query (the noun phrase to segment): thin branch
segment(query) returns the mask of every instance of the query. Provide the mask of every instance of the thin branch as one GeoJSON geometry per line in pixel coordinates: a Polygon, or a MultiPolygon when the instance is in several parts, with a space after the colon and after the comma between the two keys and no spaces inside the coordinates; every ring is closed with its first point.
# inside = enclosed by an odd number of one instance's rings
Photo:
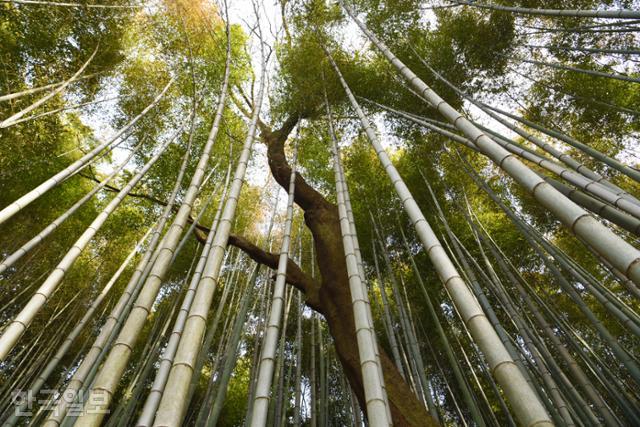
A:
{"type": "MultiPolygon", "coordinates": [[[[320,284],[309,275],[302,270],[293,260],[289,259],[287,267],[286,282],[298,289],[305,294],[306,304],[315,310],[318,310],[320,306],[319,294],[320,284]]],[[[242,236],[231,234],[229,238],[228,244],[238,248],[247,254],[251,259],[272,269],[277,269],[279,255],[263,250],[242,236]]],[[[205,242],[209,229],[199,225],[195,231],[196,238],[201,242],[205,242]]]]}

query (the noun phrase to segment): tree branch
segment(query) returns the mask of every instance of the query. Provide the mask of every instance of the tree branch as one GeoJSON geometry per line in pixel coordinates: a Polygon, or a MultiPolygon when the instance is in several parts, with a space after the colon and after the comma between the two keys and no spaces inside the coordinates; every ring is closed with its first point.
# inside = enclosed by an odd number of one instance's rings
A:
{"type": "MultiPolygon", "coordinates": [[[[127,196],[138,198],[142,198],[163,206],[167,206],[167,203],[150,195],[139,193],[128,192],[127,196]]],[[[117,193],[122,190],[118,188],[107,183],[103,188],[109,191],[117,193]]],[[[80,173],[79,176],[97,182],[99,185],[102,181],[96,177],[80,173]]]]}
{"type": "MultiPolygon", "coordinates": [[[[319,294],[320,284],[305,272],[292,260],[288,259],[286,278],[286,283],[290,284],[301,291],[305,294],[305,301],[307,305],[315,310],[320,310],[319,294]]],[[[279,255],[265,251],[241,236],[230,234],[228,244],[237,247],[248,255],[251,259],[272,269],[277,271],[279,259],[279,255]]],[[[202,243],[206,242],[207,234],[199,226],[195,231],[196,238],[202,243]]]]}
{"type": "MultiPolygon", "coordinates": [[[[293,113],[285,121],[280,128],[274,131],[267,125],[260,120],[257,122],[261,132],[261,139],[268,149],[267,155],[270,169],[274,177],[280,186],[286,190],[289,185],[291,170],[284,151],[284,145],[289,135],[302,117],[299,113],[293,113]]],[[[335,208],[335,206],[326,200],[324,196],[307,183],[300,173],[296,173],[294,200],[305,212],[309,209],[328,208],[335,208]]],[[[247,117],[251,117],[251,112],[244,107],[234,94],[231,94],[231,98],[239,110],[247,117]]],[[[239,86],[238,91],[248,105],[250,101],[239,86]]]]}

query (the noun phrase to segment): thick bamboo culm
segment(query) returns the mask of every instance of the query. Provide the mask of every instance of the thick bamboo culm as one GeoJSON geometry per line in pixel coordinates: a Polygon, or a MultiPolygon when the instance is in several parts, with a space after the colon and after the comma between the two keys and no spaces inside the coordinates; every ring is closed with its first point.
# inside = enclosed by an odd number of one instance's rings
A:
{"type": "Polygon", "coordinates": [[[341,230],[347,266],[357,336],[361,370],[365,385],[365,396],[368,420],[375,426],[387,426],[391,424],[386,393],[377,351],[377,343],[375,338],[366,288],[363,282],[363,276],[358,265],[358,259],[355,252],[354,235],[347,211],[345,196],[346,191],[339,159],[339,153],[331,116],[331,112],[327,103],[325,101],[329,123],[330,135],[332,139],[332,149],[334,160],[334,173],[336,181],[336,191],[341,230]]]}
{"type": "MultiPolygon", "coordinates": [[[[263,51],[263,64],[258,91],[248,131],[223,211],[222,216],[214,237],[212,248],[194,298],[167,382],[166,388],[173,390],[171,395],[164,394],[157,411],[154,426],[170,426],[180,424],[186,410],[188,389],[192,378],[194,363],[199,353],[199,347],[205,332],[207,315],[213,297],[220,271],[239,197],[243,186],[245,174],[253,143],[264,92],[266,61],[263,51]]],[[[230,55],[230,32],[227,32],[227,69],[225,81],[225,90],[228,80],[228,74],[230,55]]]]}
{"type": "Polygon", "coordinates": [[[4,360],[15,345],[20,337],[62,281],[67,272],[116,208],[117,208],[127,195],[159,159],[171,142],[162,145],[158,151],[144,166],[100,213],[77,240],[71,248],[21,311],[7,326],[0,337],[0,360],[4,360]]]}

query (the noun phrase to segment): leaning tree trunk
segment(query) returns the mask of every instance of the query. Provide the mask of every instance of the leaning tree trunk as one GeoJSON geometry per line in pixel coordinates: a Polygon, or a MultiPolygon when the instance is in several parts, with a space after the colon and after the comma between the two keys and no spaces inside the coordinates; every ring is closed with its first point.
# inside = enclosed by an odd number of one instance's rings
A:
{"type": "MultiPolygon", "coordinates": [[[[345,374],[360,404],[361,408],[365,408],[363,381],[361,371],[358,350],[354,344],[357,340],[347,272],[337,206],[325,199],[322,195],[309,185],[301,175],[296,174],[294,200],[304,212],[305,223],[313,235],[316,260],[321,275],[317,280],[306,274],[291,259],[287,271],[287,282],[304,292],[307,306],[324,315],[334,342],[335,348],[345,374]]],[[[430,423],[434,424],[424,406],[416,397],[384,350],[380,348],[380,358],[394,426],[423,426],[430,423]]],[[[266,145],[269,167],[275,179],[282,188],[288,188],[291,173],[291,169],[285,157],[284,144],[289,134],[298,122],[298,115],[292,115],[279,129],[273,130],[261,122],[261,140],[266,145]]],[[[261,250],[241,237],[231,235],[229,243],[243,250],[255,260],[276,269],[278,256],[261,250]]]]}

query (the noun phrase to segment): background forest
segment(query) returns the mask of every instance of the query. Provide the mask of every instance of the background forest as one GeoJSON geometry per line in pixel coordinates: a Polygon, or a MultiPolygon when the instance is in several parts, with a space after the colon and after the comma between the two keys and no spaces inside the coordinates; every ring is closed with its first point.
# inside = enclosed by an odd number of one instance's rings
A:
{"type": "Polygon", "coordinates": [[[271,0],[265,3],[242,0],[104,0],[94,3],[0,0],[0,415],[3,425],[90,426],[201,426],[490,425],[640,425],[640,11],[638,1],[530,0],[484,2],[395,0],[271,0]]]}

